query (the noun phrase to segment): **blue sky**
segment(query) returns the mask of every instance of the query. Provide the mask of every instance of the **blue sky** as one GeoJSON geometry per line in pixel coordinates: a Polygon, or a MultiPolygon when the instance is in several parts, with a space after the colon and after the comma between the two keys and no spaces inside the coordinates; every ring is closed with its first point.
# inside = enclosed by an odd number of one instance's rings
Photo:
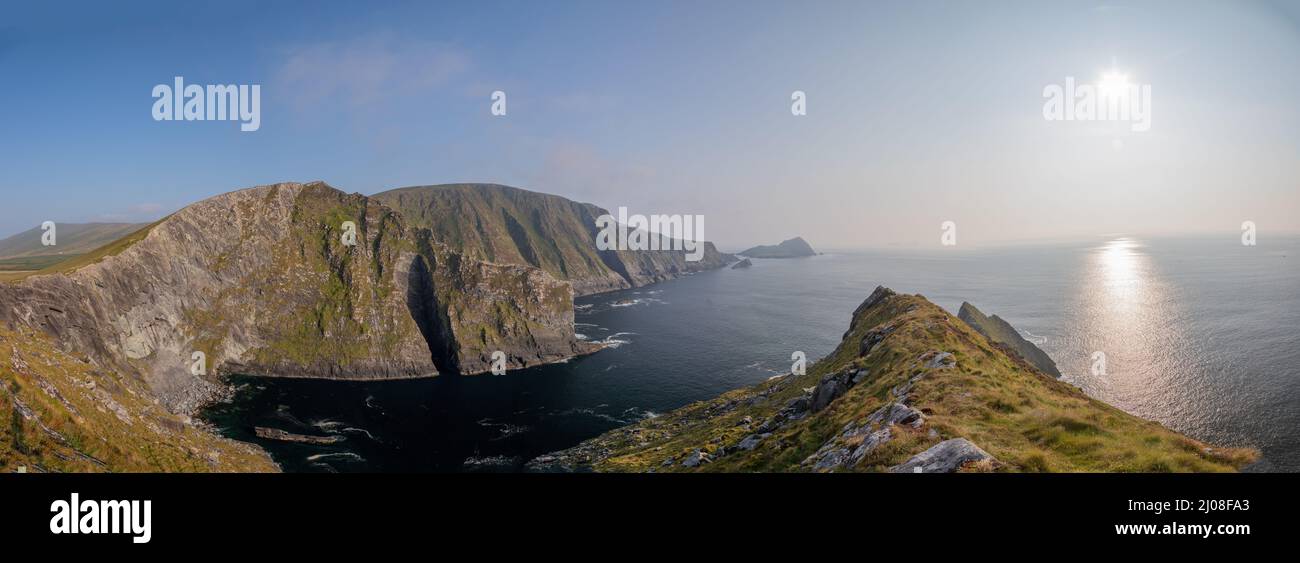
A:
{"type": "Polygon", "coordinates": [[[5,114],[0,136],[0,237],[33,227],[44,221],[148,220],[223,191],[280,181],[322,180],[347,191],[372,193],[400,186],[465,181],[499,182],[645,213],[705,214],[707,237],[730,248],[802,235],[821,247],[937,244],[941,221],[955,220],[965,241],[1028,241],[1107,234],[1223,233],[1234,238],[1242,221],[1253,220],[1264,234],[1300,231],[1300,9],[1288,2],[532,2],[365,2],[60,3],[0,8],[0,106],[5,114]],[[1042,88],[1071,76],[1091,81],[1113,66],[1152,88],[1152,131],[1138,134],[1107,124],[1044,121],[1042,88]],[[230,122],[154,122],[150,91],[180,75],[190,84],[262,84],[262,129],[246,134],[230,122]],[[789,95],[796,89],[808,94],[808,116],[791,116],[789,95]],[[508,93],[508,116],[489,114],[494,89],[508,93]]]}

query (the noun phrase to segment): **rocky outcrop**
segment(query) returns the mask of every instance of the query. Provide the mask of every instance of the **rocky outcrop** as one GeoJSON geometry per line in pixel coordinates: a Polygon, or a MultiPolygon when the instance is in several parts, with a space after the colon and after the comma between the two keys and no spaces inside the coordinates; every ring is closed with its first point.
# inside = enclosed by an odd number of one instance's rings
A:
{"type": "Polygon", "coordinates": [[[687,261],[685,252],[678,250],[599,250],[596,246],[596,218],[609,212],[592,204],[580,203],[557,196],[493,184],[453,184],[402,188],[375,194],[375,199],[400,212],[416,226],[429,229],[433,238],[468,257],[495,263],[523,265],[539,268],[557,279],[571,283],[578,296],[642,286],[702,271],[720,268],[735,260],[732,256],[718,252],[712,243],[706,242],[703,257],[697,261],[687,261]]]}
{"type": "Polygon", "coordinates": [[[890,473],[950,473],[955,472],[969,464],[993,461],[993,457],[968,440],[961,438],[956,438],[941,442],[920,453],[903,463],[889,468],[890,473]]]}
{"type": "Polygon", "coordinates": [[[1078,389],[1042,373],[921,296],[899,294],[878,286],[856,310],[839,347],[802,374],[787,374],[612,431],[569,449],[541,456],[525,465],[533,471],[762,472],[1144,471],[1231,471],[1250,463],[1258,453],[1245,449],[1211,447],[1089,398],[1078,389]]]}
{"type": "Polygon", "coordinates": [[[753,266],[752,261],[748,258],[744,258],[731,266],[731,269],[740,269],[749,268],[753,266]]]}
{"type": "Polygon", "coordinates": [[[345,437],[336,435],[332,436],[318,436],[299,434],[289,432],[279,429],[258,426],[254,428],[255,435],[261,438],[280,441],[310,444],[321,445],[335,444],[346,439],[345,437]]]}
{"type": "Polygon", "coordinates": [[[817,254],[805,240],[799,237],[783,241],[776,245],[762,245],[753,247],[738,253],[738,255],[753,258],[789,258],[813,256],[817,254]]]}
{"type": "Polygon", "coordinates": [[[1021,336],[1019,332],[1010,324],[996,315],[987,316],[968,302],[963,302],[960,307],[958,317],[991,341],[1004,346],[1046,374],[1059,378],[1061,374],[1055,362],[1041,349],[1021,336]]]}
{"type": "Polygon", "coordinates": [[[38,275],[0,287],[0,322],[40,329],[66,349],[143,378],[170,409],[188,414],[216,396],[220,374],[232,373],[337,378],[389,378],[487,371],[494,351],[505,353],[510,368],[559,360],[594,349],[573,336],[572,286],[534,267],[486,262],[456,252],[381,203],[357,194],[346,194],[321,183],[286,183],[231,192],[193,204],[153,226],[138,242],[75,271],[59,275],[38,275]],[[346,244],[345,221],[355,228],[355,244],[346,244]]]}

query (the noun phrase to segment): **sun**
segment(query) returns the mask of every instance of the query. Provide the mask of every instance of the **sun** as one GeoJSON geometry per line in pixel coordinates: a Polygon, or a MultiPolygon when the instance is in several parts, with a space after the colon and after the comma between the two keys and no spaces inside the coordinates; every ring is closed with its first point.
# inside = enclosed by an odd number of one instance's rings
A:
{"type": "Polygon", "coordinates": [[[1126,95],[1130,86],[1127,74],[1121,72],[1117,70],[1112,70],[1103,73],[1100,81],[1098,84],[1098,92],[1102,97],[1111,98],[1118,98],[1126,95]]]}

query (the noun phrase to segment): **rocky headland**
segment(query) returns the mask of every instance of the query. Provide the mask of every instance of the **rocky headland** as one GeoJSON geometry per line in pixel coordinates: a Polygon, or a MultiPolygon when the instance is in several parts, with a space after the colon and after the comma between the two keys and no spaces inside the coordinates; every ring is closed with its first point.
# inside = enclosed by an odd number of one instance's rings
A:
{"type": "Polygon", "coordinates": [[[787,374],[606,433],[569,449],[537,457],[527,465],[531,471],[666,472],[697,471],[720,472],[1027,472],[1235,471],[1258,456],[1254,450],[1211,446],[1118,410],[1055,378],[918,295],[901,295],[880,286],[854,311],[849,329],[837,349],[801,374],[787,374]]]}
{"type": "MultiPolygon", "coordinates": [[[[233,374],[344,379],[377,379],[483,373],[490,369],[495,352],[502,352],[510,369],[555,362],[598,350],[600,346],[575,337],[573,296],[637,286],[725,265],[732,259],[708,245],[704,260],[689,263],[682,251],[602,252],[595,250],[594,206],[502,186],[473,185],[400,190],[373,197],[344,193],[321,182],[275,184],[226,193],[195,203],[130,235],[51,268],[0,283],[0,326],[7,327],[2,340],[42,347],[92,365],[95,377],[143,383],[133,389],[161,406],[158,415],[189,426],[193,413],[227,393],[223,376],[233,374]]],[[[51,416],[75,416],[66,402],[55,400],[51,416]]],[[[15,365],[0,374],[15,385],[25,376],[15,365]]],[[[17,408],[17,396],[8,405],[40,419],[38,411],[17,408]]],[[[115,399],[129,418],[139,415],[115,399]]]]}

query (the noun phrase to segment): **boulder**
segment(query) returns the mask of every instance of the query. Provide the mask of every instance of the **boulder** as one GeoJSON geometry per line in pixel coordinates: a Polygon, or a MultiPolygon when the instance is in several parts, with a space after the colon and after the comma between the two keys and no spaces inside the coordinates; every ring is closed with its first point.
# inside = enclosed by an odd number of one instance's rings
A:
{"type": "Polygon", "coordinates": [[[756,448],[760,443],[764,439],[771,435],[763,432],[763,434],[752,434],[742,439],[736,447],[741,450],[746,451],[750,451],[756,448]]]}
{"type": "Polygon", "coordinates": [[[859,349],[859,356],[866,356],[872,352],[881,342],[893,332],[894,326],[886,326],[884,327],[876,328],[869,331],[862,340],[859,349]]]}
{"type": "Polygon", "coordinates": [[[945,369],[955,367],[956,363],[955,357],[950,352],[932,352],[933,356],[928,359],[924,365],[928,369],[945,369]]]}
{"type": "Polygon", "coordinates": [[[814,413],[820,411],[830,404],[833,400],[844,394],[849,389],[838,377],[831,377],[826,379],[820,384],[812,394],[811,409],[814,413]]]}
{"type": "Polygon", "coordinates": [[[890,473],[950,473],[958,471],[964,464],[986,460],[994,460],[992,456],[971,442],[963,438],[954,438],[940,443],[920,453],[903,463],[889,468],[890,473]]]}
{"type": "Polygon", "coordinates": [[[682,463],[682,467],[693,468],[712,461],[711,457],[705,452],[701,450],[694,450],[682,463]]]}
{"type": "Polygon", "coordinates": [[[909,425],[918,429],[924,422],[924,416],[920,411],[905,405],[900,402],[895,402],[884,406],[874,412],[867,419],[868,424],[878,423],[884,426],[892,424],[909,425]]]}

